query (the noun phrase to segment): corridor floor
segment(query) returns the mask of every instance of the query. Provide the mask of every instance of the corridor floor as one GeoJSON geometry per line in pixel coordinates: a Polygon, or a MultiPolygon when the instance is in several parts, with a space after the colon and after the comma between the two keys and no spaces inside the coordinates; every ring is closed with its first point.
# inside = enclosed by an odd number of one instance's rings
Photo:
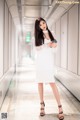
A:
{"type": "MultiPolygon", "coordinates": [[[[16,72],[13,78],[9,88],[8,92],[4,101],[1,109],[1,113],[7,113],[7,119],[10,120],[58,120],[57,116],[58,112],[58,110],[57,103],[51,88],[50,88],[49,84],[44,84],[44,93],[45,105],[46,103],[45,109],[46,115],[44,117],[40,117],[39,115],[40,109],[40,104],[38,92],[38,88],[36,83],[34,83],[35,75],[35,65],[34,63],[31,59],[27,58],[25,63],[23,59],[23,63],[19,64],[16,69],[16,72]]],[[[56,83],[60,94],[61,100],[63,107],[64,115],[65,119],[63,120],[80,120],[80,102],[64,87],[60,82],[56,80],[56,83]]]]}

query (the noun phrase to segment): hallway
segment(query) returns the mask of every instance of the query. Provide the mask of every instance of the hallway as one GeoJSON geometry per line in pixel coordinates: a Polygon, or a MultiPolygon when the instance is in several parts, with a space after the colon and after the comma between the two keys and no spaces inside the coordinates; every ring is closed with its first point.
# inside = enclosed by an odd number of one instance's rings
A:
{"type": "Polygon", "coordinates": [[[45,110],[46,114],[43,118],[39,116],[40,112],[40,101],[38,91],[38,86],[35,80],[42,80],[42,82],[49,80],[49,82],[54,80],[53,75],[54,75],[58,89],[60,94],[61,102],[63,106],[63,110],[65,119],[63,120],[80,120],[80,0],[0,0],[0,120],[58,120],[58,108],[56,100],[51,88],[49,84],[44,84],[44,88],[45,110]],[[41,44],[42,50],[37,52],[38,45],[40,47],[41,44]],[[48,42],[53,42],[53,46],[48,44],[48,42]],[[39,65],[37,71],[36,69],[36,65],[39,65]],[[39,55],[38,59],[36,60],[37,55],[39,55]],[[38,77],[37,79],[36,78],[36,72],[38,77]],[[50,49],[45,49],[48,47],[50,49]],[[40,27],[43,26],[43,30],[42,27],[40,27]]]}
{"type": "MultiPolygon", "coordinates": [[[[17,66],[15,75],[14,76],[10,85],[9,90],[7,94],[3,104],[2,107],[1,111],[2,113],[6,113],[7,111],[8,120],[20,120],[24,119],[29,120],[58,120],[57,116],[58,112],[57,104],[55,98],[49,85],[47,84],[44,85],[45,91],[44,90],[45,96],[44,94],[45,98],[46,109],[45,107],[46,115],[44,117],[40,117],[39,114],[40,107],[39,100],[38,92],[37,88],[37,84],[35,82],[34,84],[35,74],[35,64],[33,60],[29,58],[25,59],[23,59],[22,63],[17,66]]],[[[61,101],[63,105],[63,107],[65,118],[65,120],[80,120],[80,105],[79,101],[75,98],[74,97],[60,82],[56,80],[56,83],[58,87],[59,93],[60,91],[61,101]]]]}

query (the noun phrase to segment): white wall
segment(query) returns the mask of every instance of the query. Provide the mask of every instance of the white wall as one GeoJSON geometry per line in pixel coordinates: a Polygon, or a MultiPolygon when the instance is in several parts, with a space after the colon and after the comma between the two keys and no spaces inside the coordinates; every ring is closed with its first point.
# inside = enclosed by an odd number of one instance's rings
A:
{"type": "Polygon", "coordinates": [[[15,71],[15,66],[14,66],[16,62],[16,42],[17,38],[15,32],[16,34],[16,29],[11,15],[9,11],[9,9],[7,5],[6,0],[0,0],[0,108],[2,104],[5,96],[8,89],[13,76],[15,71]]]}
{"type": "Polygon", "coordinates": [[[80,89],[80,5],[76,5],[78,4],[74,5],[70,8],[69,9],[66,13],[59,18],[58,17],[58,21],[56,21],[56,32],[57,30],[56,34],[57,40],[60,38],[61,44],[61,50],[59,53],[59,49],[57,55],[59,57],[56,57],[57,64],[56,65],[57,71],[55,75],[55,77],[70,91],[80,102],[80,91],[79,93],[80,89]],[[61,62],[61,66],[59,66],[60,60],[61,62]],[[61,32],[60,34],[60,30],[61,28],[61,32]],[[78,10],[79,7],[79,12],[78,10]],[[60,37],[61,36],[61,39],[60,37]],[[59,59],[60,58],[62,59],[59,59]]]}
{"type": "Polygon", "coordinates": [[[4,30],[5,28],[4,35],[4,73],[6,73],[9,68],[9,37],[8,39],[9,35],[9,23],[8,22],[9,18],[8,20],[9,13],[8,8],[6,2],[5,3],[5,17],[4,30]]]}
{"type": "Polygon", "coordinates": [[[67,23],[68,25],[67,20],[67,13],[61,17],[61,67],[67,69],[67,56],[68,58],[67,53],[67,23]]]}
{"type": "Polygon", "coordinates": [[[80,54],[79,50],[80,52],[80,46],[79,48],[80,44],[79,46],[80,43],[78,39],[78,33],[80,34],[79,30],[78,29],[79,24],[78,23],[78,5],[75,5],[71,8],[63,15],[56,21],[56,38],[58,41],[58,51],[56,57],[56,66],[60,67],[69,71],[73,73],[78,74],[78,69],[79,71],[79,75],[80,73],[80,54]],[[61,30],[61,34],[60,32],[61,30]],[[61,45],[61,49],[60,47],[61,45]]]}
{"type": "Polygon", "coordinates": [[[4,24],[4,0],[0,0],[0,78],[3,74],[3,38],[4,24]]]}
{"type": "Polygon", "coordinates": [[[56,65],[60,67],[61,65],[61,54],[60,56],[61,51],[61,47],[60,43],[61,45],[60,36],[60,18],[56,23],[56,38],[58,42],[57,46],[58,48],[56,56],[56,65]]]}
{"type": "Polygon", "coordinates": [[[68,70],[72,71],[72,72],[77,74],[77,66],[78,62],[77,64],[78,56],[78,5],[76,5],[72,7],[69,11],[68,26],[68,70]]]}
{"type": "Polygon", "coordinates": [[[12,48],[11,44],[12,34],[12,18],[10,12],[9,15],[9,67],[11,67],[12,54],[12,48]]]}
{"type": "Polygon", "coordinates": [[[11,44],[12,48],[11,57],[12,58],[11,61],[11,65],[14,66],[14,65],[16,62],[15,63],[16,50],[16,44],[15,46],[16,42],[16,32],[14,22],[12,20],[12,39],[11,44]]]}
{"type": "Polygon", "coordinates": [[[80,76],[80,4],[79,6],[79,54],[78,59],[79,57],[78,62],[78,73],[80,76]]]}

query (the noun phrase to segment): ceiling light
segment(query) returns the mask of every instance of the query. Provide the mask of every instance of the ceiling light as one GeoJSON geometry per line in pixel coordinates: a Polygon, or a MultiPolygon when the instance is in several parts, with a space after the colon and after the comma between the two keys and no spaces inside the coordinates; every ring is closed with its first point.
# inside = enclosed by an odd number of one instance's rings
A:
{"type": "Polygon", "coordinates": [[[26,19],[25,15],[24,18],[25,19],[26,19]]]}
{"type": "Polygon", "coordinates": [[[53,5],[49,5],[50,9],[52,6],[53,5]]]}

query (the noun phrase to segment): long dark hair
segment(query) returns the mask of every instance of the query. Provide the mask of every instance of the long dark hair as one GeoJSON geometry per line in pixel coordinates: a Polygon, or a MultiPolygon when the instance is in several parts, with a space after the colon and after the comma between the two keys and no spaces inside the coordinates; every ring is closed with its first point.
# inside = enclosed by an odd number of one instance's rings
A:
{"type": "MultiPolygon", "coordinates": [[[[35,46],[39,46],[43,44],[44,44],[44,38],[42,29],[39,27],[40,21],[42,21],[47,22],[42,18],[41,17],[39,18],[35,21],[35,46]]],[[[54,38],[51,32],[48,28],[48,25],[46,29],[48,30],[49,36],[51,41],[54,41],[54,38]]]]}

